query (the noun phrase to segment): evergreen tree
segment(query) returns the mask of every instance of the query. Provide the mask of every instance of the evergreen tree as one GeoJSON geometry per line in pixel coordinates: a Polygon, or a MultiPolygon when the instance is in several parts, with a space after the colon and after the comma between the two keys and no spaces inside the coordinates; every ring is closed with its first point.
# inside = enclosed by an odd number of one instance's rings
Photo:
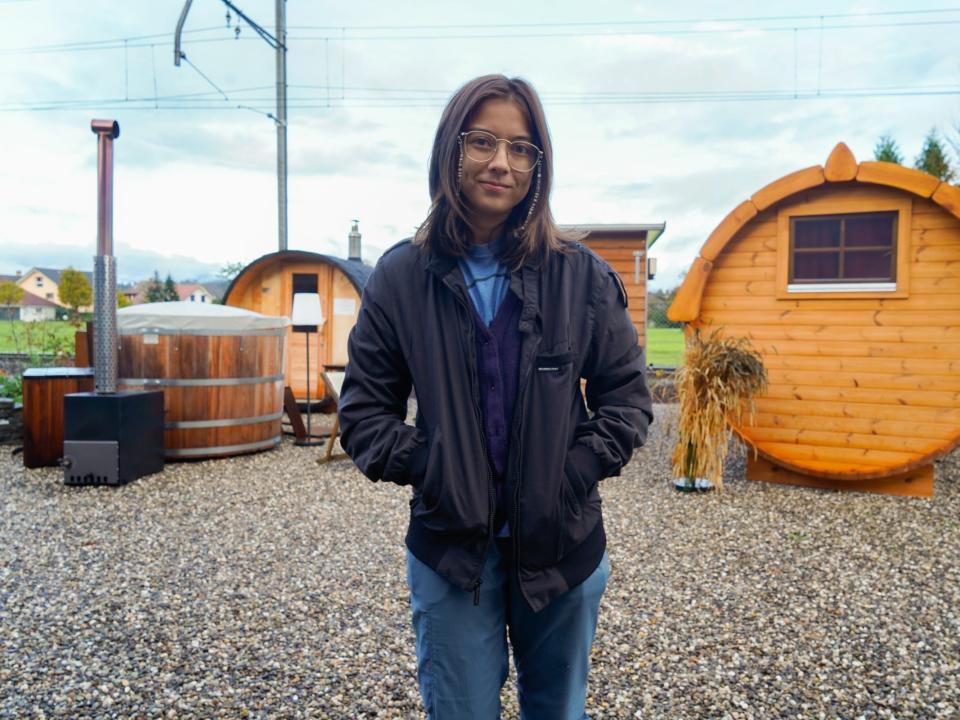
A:
{"type": "Polygon", "coordinates": [[[146,286],[145,293],[146,301],[151,303],[164,301],[164,289],[160,279],[158,271],[155,270],[153,277],[148,282],[146,286]]]}
{"type": "Polygon", "coordinates": [[[937,131],[934,127],[926,137],[920,153],[915,160],[915,168],[928,173],[946,182],[953,180],[956,174],[950,163],[937,131]]]}
{"type": "Polygon", "coordinates": [[[903,165],[903,156],[897,143],[891,135],[884,135],[880,137],[874,149],[874,157],[875,161],[888,162],[903,165]]]}
{"type": "Polygon", "coordinates": [[[169,272],[163,284],[163,301],[179,301],[180,299],[175,282],[169,272]]]}

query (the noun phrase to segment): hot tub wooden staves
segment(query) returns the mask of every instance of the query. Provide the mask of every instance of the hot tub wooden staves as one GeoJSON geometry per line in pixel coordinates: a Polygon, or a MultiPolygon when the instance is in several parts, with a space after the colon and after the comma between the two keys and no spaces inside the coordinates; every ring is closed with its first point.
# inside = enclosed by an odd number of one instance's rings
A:
{"type": "Polygon", "coordinates": [[[720,327],[724,334],[747,337],[761,354],[770,376],[769,391],[760,399],[755,423],[734,429],[757,448],[761,458],[748,464],[748,478],[929,497],[933,491],[933,461],[955,448],[960,437],[960,189],[927,174],[888,163],[858,162],[842,142],[834,148],[825,165],[804,169],[773,182],[734,209],[708,237],[670,308],[670,319],[687,322],[687,330],[720,327]]]}
{"type": "Polygon", "coordinates": [[[267,317],[237,308],[184,302],[137,305],[118,311],[118,386],[120,390],[163,389],[165,410],[165,450],[167,461],[236,455],[270,449],[280,444],[283,407],[283,375],[287,319],[267,317]]]}

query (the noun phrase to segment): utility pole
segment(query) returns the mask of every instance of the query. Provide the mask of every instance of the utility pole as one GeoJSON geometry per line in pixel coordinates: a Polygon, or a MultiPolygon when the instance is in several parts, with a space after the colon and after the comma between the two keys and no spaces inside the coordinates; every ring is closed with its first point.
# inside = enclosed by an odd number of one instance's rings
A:
{"type": "MultiPolygon", "coordinates": [[[[228,0],[220,0],[238,16],[236,32],[240,32],[239,23],[242,18],[257,34],[276,50],[276,115],[267,112],[267,116],[274,121],[277,131],[278,219],[278,243],[280,252],[288,250],[287,199],[287,150],[286,47],[285,0],[275,0],[276,37],[271,35],[228,0]]],[[[174,64],[180,67],[180,60],[186,58],[186,54],[181,51],[181,37],[186,18],[193,0],[185,0],[175,31],[174,64]]]]}
{"type": "Polygon", "coordinates": [[[278,206],[279,251],[283,252],[288,249],[287,204],[287,152],[286,51],[285,0],[276,0],[276,68],[277,82],[276,93],[277,115],[276,121],[277,139],[278,206]]]}

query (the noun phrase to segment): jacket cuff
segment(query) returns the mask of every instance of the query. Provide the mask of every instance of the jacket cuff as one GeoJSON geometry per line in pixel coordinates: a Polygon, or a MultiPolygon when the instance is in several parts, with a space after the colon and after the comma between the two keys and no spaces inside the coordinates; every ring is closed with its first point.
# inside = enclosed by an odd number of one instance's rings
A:
{"type": "Polygon", "coordinates": [[[429,456],[429,443],[425,443],[415,447],[411,452],[409,456],[409,470],[407,476],[407,483],[417,487],[421,485],[424,477],[429,456]]]}
{"type": "Polygon", "coordinates": [[[576,443],[567,454],[564,469],[565,475],[580,498],[586,498],[602,477],[602,466],[600,458],[587,446],[581,443],[576,443]]]}

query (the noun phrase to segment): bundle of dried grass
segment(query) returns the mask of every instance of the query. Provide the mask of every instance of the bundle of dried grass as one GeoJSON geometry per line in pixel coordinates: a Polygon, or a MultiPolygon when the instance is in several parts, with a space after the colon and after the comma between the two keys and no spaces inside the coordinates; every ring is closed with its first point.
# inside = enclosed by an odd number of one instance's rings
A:
{"type": "Polygon", "coordinates": [[[766,390],[767,374],[760,357],[752,348],[746,338],[722,337],[718,328],[704,338],[697,329],[688,339],[683,363],[676,373],[675,381],[679,398],[678,440],[672,455],[674,478],[688,478],[691,484],[695,478],[705,478],[722,490],[723,464],[732,432],[728,423],[740,424],[745,412],[752,424],[755,411],[755,397],[766,390]]]}

